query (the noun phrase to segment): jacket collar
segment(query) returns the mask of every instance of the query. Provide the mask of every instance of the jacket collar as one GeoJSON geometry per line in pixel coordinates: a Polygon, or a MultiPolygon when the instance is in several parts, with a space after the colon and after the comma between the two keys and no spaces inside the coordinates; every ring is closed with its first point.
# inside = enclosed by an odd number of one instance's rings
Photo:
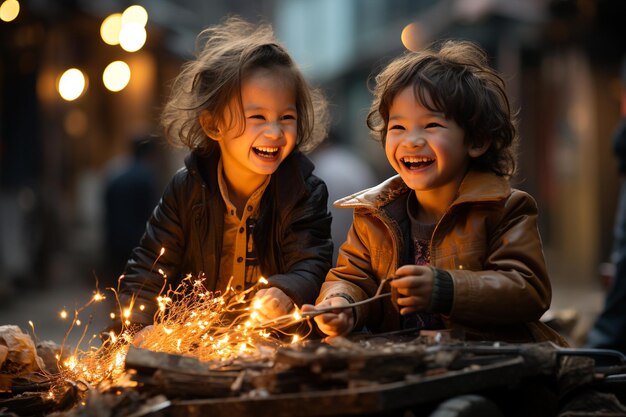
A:
{"type": "MultiPolygon", "coordinates": [[[[469,171],[463,180],[459,188],[459,193],[452,205],[461,204],[467,202],[476,202],[499,201],[509,196],[511,192],[510,182],[505,178],[498,176],[490,172],[469,171]]],[[[399,175],[397,175],[376,186],[353,194],[338,200],[334,203],[336,207],[345,208],[351,208],[364,207],[378,209],[397,199],[401,195],[410,191],[399,175]]]]}

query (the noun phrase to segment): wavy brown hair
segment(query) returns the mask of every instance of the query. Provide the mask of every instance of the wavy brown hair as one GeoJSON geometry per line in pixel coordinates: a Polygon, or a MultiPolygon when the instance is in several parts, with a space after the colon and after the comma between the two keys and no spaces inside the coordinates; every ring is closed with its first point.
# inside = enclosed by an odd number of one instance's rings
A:
{"type": "Polygon", "coordinates": [[[489,66],[486,52],[476,44],[466,41],[447,40],[418,52],[408,51],[388,64],[375,78],[375,84],[371,90],[374,96],[367,119],[367,124],[377,139],[385,146],[391,104],[396,95],[409,86],[413,86],[416,99],[425,107],[432,111],[443,113],[446,118],[452,119],[464,130],[466,144],[481,146],[486,140],[490,142],[488,150],[480,157],[472,159],[471,166],[475,169],[493,172],[500,176],[511,177],[516,171],[516,150],[518,136],[515,119],[517,113],[512,111],[505,89],[505,81],[489,66]]]}
{"type": "Polygon", "coordinates": [[[225,121],[225,112],[234,96],[237,105],[230,109],[233,114],[228,128],[239,128],[242,133],[245,128],[241,98],[241,81],[249,74],[258,69],[276,70],[280,77],[291,77],[296,95],[297,127],[297,149],[307,152],[312,150],[325,139],[328,128],[327,102],[320,90],[311,87],[287,51],[277,40],[270,25],[264,23],[255,25],[236,17],[229,17],[220,24],[203,30],[198,36],[196,42],[196,58],[184,64],[182,71],[172,83],[171,92],[162,112],[161,123],[168,139],[172,144],[198,150],[206,155],[219,147],[216,142],[207,137],[198,120],[203,111],[210,112],[214,130],[225,121]]]}

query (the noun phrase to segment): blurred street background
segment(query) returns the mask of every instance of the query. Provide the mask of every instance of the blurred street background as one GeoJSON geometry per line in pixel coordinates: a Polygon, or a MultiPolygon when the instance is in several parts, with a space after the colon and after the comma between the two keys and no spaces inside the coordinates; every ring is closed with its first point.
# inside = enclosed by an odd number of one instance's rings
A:
{"type": "MultiPolygon", "coordinates": [[[[531,193],[539,203],[541,232],[554,289],[553,311],[568,319],[575,343],[583,343],[586,330],[602,307],[607,278],[600,266],[609,260],[619,180],[616,160],[611,149],[611,135],[620,118],[620,64],[626,52],[626,0],[208,0],[0,0],[0,325],[15,324],[27,331],[32,320],[38,338],[61,342],[70,322],[59,315],[64,309],[71,316],[91,299],[95,291],[113,285],[122,268],[110,250],[111,241],[131,228],[130,212],[151,199],[128,193],[123,200],[129,210],[113,211],[107,204],[107,186],[123,176],[149,172],[158,193],[182,162],[185,152],[162,144],[157,120],[171,81],[194,50],[195,35],[203,28],[233,14],[270,23],[313,84],[322,88],[330,100],[333,123],[330,141],[313,155],[333,199],[375,184],[392,174],[379,143],[371,140],[364,122],[370,102],[367,78],[407,48],[416,50],[437,39],[458,38],[473,40],[487,50],[494,66],[505,76],[513,104],[520,109],[520,160],[515,186],[531,193]],[[140,138],[152,137],[156,145],[147,160],[137,146],[140,138]]],[[[109,306],[80,310],[81,327],[93,316],[88,335],[106,326],[109,306]]],[[[341,213],[332,229],[338,244],[346,231],[341,213]]]]}

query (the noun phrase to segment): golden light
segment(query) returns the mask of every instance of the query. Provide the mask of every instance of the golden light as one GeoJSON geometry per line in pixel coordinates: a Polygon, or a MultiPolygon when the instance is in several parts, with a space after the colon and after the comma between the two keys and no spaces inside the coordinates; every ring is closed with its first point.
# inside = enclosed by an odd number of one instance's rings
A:
{"type": "Polygon", "coordinates": [[[59,314],[62,319],[66,319],[68,315],[68,314],[66,310],[62,310],[59,314]]]}
{"type": "Polygon", "coordinates": [[[423,27],[416,22],[414,22],[409,24],[402,30],[401,37],[402,42],[405,48],[415,52],[420,50],[423,46],[425,42],[424,41],[426,38],[423,27]]]}
{"type": "Polygon", "coordinates": [[[108,65],[105,69],[103,73],[103,82],[106,88],[111,91],[116,92],[120,91],[126,87],[130,81],[131,73],[129,66],[125,62],[121,61],[114,61],[108,65]]]}
{"type": "Polygon", "coordinates": [[[65,71],[60,77],[57,88],[59,93],[64,100],[68,101],[72,101],[81,96],[85,89],[87,82],[86,78],[80,70],[76,68],[72,68],[65,71]]]}
{"type": "Polygon", "coordinates": [[[129,22],[129,23],[122,25],[119,35],[120,46],[127,52],[134,52],[139,50],[145,43],[147,36],[146,32],[145,27],[138,23],[133,22],[129,22]]]}
{"type": "Polygon", "coordinates": [[[136,23],[144,27],[146,26],[148,19],[148,14],[145,8],[139,5],[132,5],[125,10],[122,15],[121,20],[123,26],[129,23],[136,23]]]}
{"type": "Polygon", "coordinates": [[[122,13],[114,13],[105,18],[101,25],[100,32],[101,37],[106,44],[112,45],[116,45],[120,43],[119,38],[122,25],[122,13]]]}
{"type": "Polygon", "coordinates": [[[8,22],[12,21],[17,18],[20,10],[20,6],[18,0],[5,0],[0,6],[0,20],[8,22]]]}

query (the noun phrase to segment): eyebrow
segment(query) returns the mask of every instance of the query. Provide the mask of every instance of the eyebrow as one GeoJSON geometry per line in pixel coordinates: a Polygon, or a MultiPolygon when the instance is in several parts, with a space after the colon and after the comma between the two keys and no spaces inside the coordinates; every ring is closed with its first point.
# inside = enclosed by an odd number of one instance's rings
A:
{"type": "MultiPolygon", "coordinates": [[[[261,106],[244,106],[243,111],[244,113],[247,112],[263,111],[267,110],[265,107],[261,106]]],[[[288,107],[280,111],[279,112],[279,113],[290,112],[296,112],[297,114],[297,110],[296,106],[288,106],[288,107]]]]}
{"type": "MultiPolygon", "coordinates": [[[[445,114],[442,112],[429,112],[422,115],[421,114],[420,118],[429,117],[434,117],[439,118],[446,119],[445,114]]],[[[389,117],[389,121],[390,120],[404,119],[408,117],[401,115],[394,115],[389,117]]]]}

